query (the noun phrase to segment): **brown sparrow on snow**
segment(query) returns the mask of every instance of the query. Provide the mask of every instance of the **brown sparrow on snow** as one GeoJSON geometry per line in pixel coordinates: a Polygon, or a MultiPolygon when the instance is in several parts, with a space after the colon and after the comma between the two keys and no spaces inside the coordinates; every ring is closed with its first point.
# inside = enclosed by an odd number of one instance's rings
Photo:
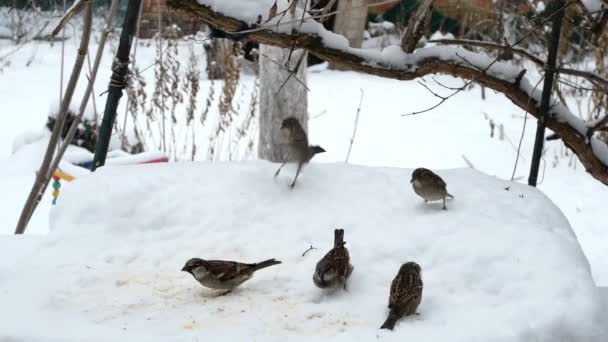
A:
{"type": "Polygon", "coordinates": [[[381,327],[381,329],[388,329],[393,330],[396,322],[404,316],[415,314],[416,310],[420,303],[422,298],[423,283],[421,276],[421,268],[416,262],[407,262],[401,266],[397,275],[391,283],[388,308],[390,309],[389,316],[381,327]]]}
{"type": "MultiPolygon", "coordinates": [[[[282,121],[281,128],[282,131],[287,132],[288,140],[288,147],[294,161],[298,163],[298,166],[295,177],[290,187],[293,188],[304,164],[308,163],[316,154],[326,152],[323,148],[317,145],[311,146],[308,145],[308,139],[306,133],[298,121],[295,117],[288,117],[282,121]]],[[[274,177],[278,176],[282,168],[287,163],[283,163],[275,173],[274,177]]]]}
{"type": "Polygon", "coordinates": [[[344,229],[335,229],[334,234],[334,247],[317,263],[315,272],[313,276],[313,281],[317,287],[322,288],[332,287],[341,285],[346,291],[346,283],[354,268],[350,263],[350,258],[348,249],[344,245],[344,229]]]}
{"type": "Polygon", "coordinates": [[[267,267],[282,263],[274,259],[270,259],[257,263],[250,264],[231,261],[215,260],[205,260],[197,258],[192,258],[186,262],[182,270],[189,273],[203,286],[214,289],[228,290],[221,295],[226,294],[252,277],[254,272],[267,267]]]}
{"type": "Polygon", "coordinates": [[[447,210],[446,203],[446,198],[455,198],[447,192],[447,185],[443,179],[432,171],[425,168],[418,168],[413,171],[410,183],[412,183],[415,192],[426,201],[424,202],[443,200],[443,210],[447,210]]]}

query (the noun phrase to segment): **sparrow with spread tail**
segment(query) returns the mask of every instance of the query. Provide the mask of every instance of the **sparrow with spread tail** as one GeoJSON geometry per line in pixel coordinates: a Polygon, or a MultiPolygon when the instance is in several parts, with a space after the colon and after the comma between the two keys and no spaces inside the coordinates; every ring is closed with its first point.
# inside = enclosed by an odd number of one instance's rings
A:
{"type": "MultiPolygon", "coordinates": [[[[308,139],[306,133],[298,121],[295,117],[288,117],[282,121],[281,130],[287,133],[289,151],[294,161],[298,163],[298,167],[293,181],[289,187],[293,188],[304,164],[308,163],[316,154],[326,152],[323,148],[317,145],[311,146],[308,145],[308,139]]],[[[276,178],[279,174],[281,170],[286,163],[283,163],[276,172],[274,176],[276,178]]]]}
{"type": "Polygon", "coordinates": [[[350,258],[348,249],[345,246],[343,229],[335,229],[334,234],[334,247],[317,263],[314,275],[313,276],[313,281],[317,287],[324,289],[329,287],[342,286],[346,291],[346,283],[354,268],[350,263],[350,258]]]}
{"type": "Polygon", "coordinates": [[[425,202],[443,200],[443,210],[447,210],[446,203],[446,198],[454,198],[447,190],[447,185],[442,178],[430,170],[425,168],[418,168],[413,171],[410,183],[412,183],[414,191],[425,200],[425,202]]]}
{"type": "Polygon", "coordinates": [[[252,277],[254,272],[267,267],[282,263],[274,259],[270,259],[257,263],[250,264],[231,261],[215,260],[205,260],[198,258],[192,258],[186,262],[182,270],[189,273],[202,285],[209,288],[214,289],[226,290],[222,295],[228,293],[252,277]]]}
{"type": "Polygon", "coordinates": [[[397,275],[393,280],[390,287],[389,302],[388,307],[390,311],[387,319],[381,327],[381,329],[388,329],[393,330],[396,322],[404,316],[415,314],[418,307],[422,299],[423,282],[421,276],[421,268],[416,262],[407,262],[401,266],[397,275]]]}

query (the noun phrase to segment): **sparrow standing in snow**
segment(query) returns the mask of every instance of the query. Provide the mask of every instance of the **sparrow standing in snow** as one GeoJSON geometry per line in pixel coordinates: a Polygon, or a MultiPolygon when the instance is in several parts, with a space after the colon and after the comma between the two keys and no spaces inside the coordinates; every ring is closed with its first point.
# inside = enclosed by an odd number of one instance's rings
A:
{"type": "Polygon", "coordinates": [[[346,291],[346,283],[354,268],[350,263],[350,258],[348,249],[344,245],[344,229],[335,229],[334,234],[334,247],[317,263],[315,272],[313,276],[313,281],[318,288],[325,288],[332,287],[341,285],[346,291]]]}
{"type": "Polygon", "coordinates": [[[256,271],[274,265],[282,263],[274,259],[269,259],[258,263],[248,264],[231,261],[215,260],[205,260],[197,258],[192,258],[186,262],[182,270],[191,274],[203,286],[214,289],[226,290],[222,295],[227,294],[240,285],[251,278],[256,271]]]}
{"type": "Polygon", "coordinates": [[[381,327],[381,329],[386,329],[393,330],[396,322],[404,316],[415,314],[416,310],[420,303],[422,298],[423,284],[421,276],[421,268],[416,262],[408,262],[402,265],[397,275],[393,280],[390,287],[389,302],[388,307],[390,311],[387,319],[381,327]]]}
{"type": "MultiPolygon", "coordinates": [[[[295,177],[290,187],[294,187],[298,176],[304,164],[309,162],[316,154],[326,152],[322,147],[316,145],[312,146],[308,146],[308,139],[306,133],[298,121],[295,117],[288,117],[282,121],[281,130],[287,133],[288,139],[288,145],[290,153],[294,161],[298,162],[298,166],[295,177]]],[[[274,176],[276,178],[279,174],[282,168],[287,163],[283,163],[276,172],[274,176]]]]}
{"type": "Polygon", "coordinates": [[[415,192],[426,201],[424,202],[443,200],[443,210],[447,210],[446,203],[446,198],[455,198],[447,192],[447,185],[443,179],[432,171],[425,168],[418,168],[413,171],[410,183],[412,183],[415,192]]]}

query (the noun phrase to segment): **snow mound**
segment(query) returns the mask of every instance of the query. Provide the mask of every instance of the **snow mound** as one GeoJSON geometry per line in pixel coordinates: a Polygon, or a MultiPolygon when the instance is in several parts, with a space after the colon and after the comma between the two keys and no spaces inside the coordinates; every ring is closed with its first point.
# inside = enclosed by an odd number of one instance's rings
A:
{"type": "Polygon", "coordinates": [[[541,192],[527,186],[501,181],[467,168],[439,172],[456,198],[448,202],[448,211],[442,211],[440,202],[426,205],[409,187],[410,169],[360,167],[341,164],[310,164],[292,192],[288,187],[294,169],[285,169],[275,181],[272,177],[277,165],[264,162],[204,163],[108,166],[89,176],[77,179],[64,189],[51,218],[51,234],[22,249],[14,245],[3,257],[16,263],[0,263],[0,339],[76,341],[138,340],[155,341],[233,340],[280,341],[354,340],[423,341],[604,341],[603,300],[590,275],[589,266],[565,217],[541,192]],[[229,295],[217,297],[180,270],[187,258],[196,257],[254,262],[274,257],[284,263],[258,272],[254,278],[229,295]],[[419,315],[401,320],[393,332],[378,329],[387,315],[388,288],[401,263],[410,260],[422,264],[424,289],[419,315]],[[343,228],[355,269],[349,283],[349,291],[323,292],[312,284],[313,267],[332,245],[333,228],[343,228]],[[311,245],[316,248],[301,256],[311,245]]]}

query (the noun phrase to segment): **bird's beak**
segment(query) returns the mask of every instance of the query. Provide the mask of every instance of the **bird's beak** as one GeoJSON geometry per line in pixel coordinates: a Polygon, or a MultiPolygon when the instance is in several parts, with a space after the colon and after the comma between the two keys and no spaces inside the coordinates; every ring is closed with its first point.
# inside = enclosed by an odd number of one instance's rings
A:
{"type": "Polygon", "coordinates": [[[185,266],[180,270],[183,271],[187,272],[188,270],[186,266],[185,266]]]}
{"type": "Polygon", "coordinates": [[[410,183],[413,183],[414,182],[414,178],[412,177],[410,181],[410,183]]]}

